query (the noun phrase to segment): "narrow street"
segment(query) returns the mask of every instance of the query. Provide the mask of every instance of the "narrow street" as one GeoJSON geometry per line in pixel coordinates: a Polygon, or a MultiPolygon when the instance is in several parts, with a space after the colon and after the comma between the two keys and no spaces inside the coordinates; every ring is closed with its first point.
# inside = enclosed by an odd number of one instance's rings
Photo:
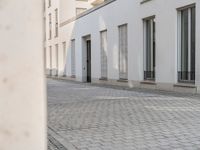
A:
{"type": "Polygon", "coordinates": [[[200,150],[200,98],[197,96],[184,96],[181,94],[170,94],[146,91],[130,91],[96,86],[82,83],[76,83],[63,81],[59,81],[48,79],[48,116],[49,138],[49,150],[131,150],[200,150]]]}

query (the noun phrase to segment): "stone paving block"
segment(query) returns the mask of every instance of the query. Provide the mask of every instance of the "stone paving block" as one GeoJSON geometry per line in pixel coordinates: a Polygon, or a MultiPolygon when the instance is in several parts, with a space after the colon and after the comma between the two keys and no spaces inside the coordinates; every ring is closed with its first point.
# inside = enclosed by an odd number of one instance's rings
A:
{"type": "Polygon", "coordinates": [[[55,80],[48,80],[48,125],[68,142],[75,146],[79,150],[162,150],[173,150],[177,149],[186,150],[200,150],[200,97],[197,95],[189,95],[176,93],[154,92],[146,90],[145,91],[139,90],[133,91],[94,86],[89,84],[57,81],[55,80]]]}

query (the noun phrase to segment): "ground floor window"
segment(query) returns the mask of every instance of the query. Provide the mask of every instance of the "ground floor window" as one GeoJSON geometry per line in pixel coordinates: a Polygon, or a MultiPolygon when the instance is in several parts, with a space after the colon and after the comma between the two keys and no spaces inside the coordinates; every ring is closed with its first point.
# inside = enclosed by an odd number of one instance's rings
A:
{"type": "Polygon", "coordinates": [[[52,75],[52,46],[49,46],[49,56],[50,60],[49,58],[50,71],[50,75],[52,75]]]}
{"type": "Polygon", "coordinates": [[[151,18],[144,19],[144,80],[155,80],[155,55],[156,51],[155,42],[156,44],[155,35],[155,17],[149,17],[151,18]]]}
{"type": "Polygon", "coordinates": [[[65,71],[66,69],[65,70],[66,66],[66,42],[61,43],[63,44],[63,71],[64,69],[63,75],[65,75],[65,71]]]}
{"type": "Polygon", "coordinates": [[[107,79],[107,71],[108,73],[107,68],[107,31],[105,30],[106,31],[101,31],[100,34],[100,38],[101,42],[100,40],[101,46],[101,78],[107,79]]]}
{"type": "Polygon", "coordinates": [[[56,75],[58,75],[59,67],[59,48],[57,43],[55,46],[56,54],[55,58],[56,56],[56,75]]]}
{"type": "Polygon", "coordinates": [[[179,44],[178,63],[178,81],[181,82],[185,82],[194,83],[195,81],[195,6],[191,6],[193,7],[190,7],[179,10],[179,27],[178,25],[179,33],[179,40],[178,38],[179,44]]]}
{"type": "Polygon", "coordinates": [[[74,77],[75,77],[76,73],[76,71],[75,66],[76,68],[75,59],[75,40],[73,40],[75,39],[71,40],[71,76],[74,77]]]}
{"type": "Polygon", "coordinates": [[[127,80],[128,78],[128,39],[127,28],[127,24],[125,24],[120,26],[119,27],[119,78],[123,80],[127,80]]]}
{"type": "Polygon", "coordinates": [[[45,70],[47,67],[47,59],[46,56],[47,58],[46,54],[47,56],[46,48],[45,46],[44,51],[44,66],[45,70]]]}

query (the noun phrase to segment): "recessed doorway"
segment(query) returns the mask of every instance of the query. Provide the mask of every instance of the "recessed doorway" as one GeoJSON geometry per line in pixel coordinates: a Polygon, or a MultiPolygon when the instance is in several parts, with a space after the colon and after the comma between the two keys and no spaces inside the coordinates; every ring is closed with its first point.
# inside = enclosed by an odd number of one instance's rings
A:
{"type": "Polygon", "coordinates": [[[84,37],[83,38],[83,46],[82,44],[83,48],[83,82],[90,82],[92,81],[91,70],[92,72],[91,67],[91,40],[90,36],[86,36],[84,37]]]}

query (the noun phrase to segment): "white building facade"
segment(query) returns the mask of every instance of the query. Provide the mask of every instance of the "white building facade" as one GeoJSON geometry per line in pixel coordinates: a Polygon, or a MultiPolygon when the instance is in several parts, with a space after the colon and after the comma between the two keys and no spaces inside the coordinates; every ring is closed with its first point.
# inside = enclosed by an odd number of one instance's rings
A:
{"type": "MultiPolygon", "coordinates": [[[[46,45],[46,62],[47,74],[60,77],[65,76],[81,82],[91,82],[107,84],[120,85],[131,87],[147,88],[172,91],[192,92],[195,93],[200,92],[200,58],[200,30],[200,1],[198,0],[116,0],[109,0],[99,3],[92,8],[90,1],[79,1],[79,8],[85,8],[88,10],[77,14],[77,1],[73,0],[61,0],[58,5],[59,13],[59,35],[57,39],[47,40],[46,45]],[[51,46],[56,48],[56,42],[58,45],[58,53],[53,54],[51,51],[51,46]]],[[[49,33],[49,26],[47,22],[46,32],[49,33]]]]}

